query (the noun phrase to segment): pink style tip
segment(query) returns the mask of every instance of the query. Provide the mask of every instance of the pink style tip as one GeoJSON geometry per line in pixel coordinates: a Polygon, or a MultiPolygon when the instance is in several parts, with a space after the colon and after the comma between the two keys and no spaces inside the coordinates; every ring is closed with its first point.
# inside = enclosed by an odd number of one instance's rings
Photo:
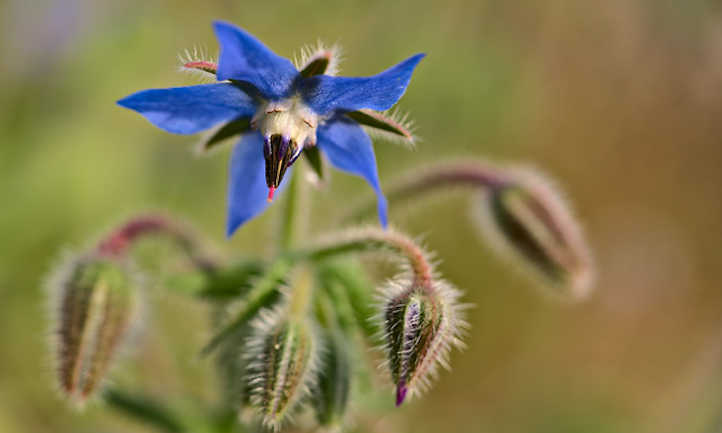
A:
{"type": "Polygon", "coordinates": [[[269,202],[270,202],[274,199],[273,198],[276,188],[277,187],[271,186],[270,185],[267,200],[269,202]]]}

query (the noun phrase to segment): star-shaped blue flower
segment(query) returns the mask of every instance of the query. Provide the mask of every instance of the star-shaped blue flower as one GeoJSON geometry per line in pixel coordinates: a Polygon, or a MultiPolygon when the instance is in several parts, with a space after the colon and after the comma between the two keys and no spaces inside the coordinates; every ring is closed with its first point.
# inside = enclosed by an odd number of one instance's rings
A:
{"type": "Polygon", "coordinates": [[[156,126],[171,133],[194,134],[220,124],[227,124],[221,130],[223,135],[241,132],[243,136],[235,146],[231,157],[228,202],[227,235],[231,235],[244,223],[265,210],[276,189],[280,187],[285,174],[304,149],[320,148],[335,168],[363,177],[377,194],[379,220],[384,227],[387,223],[387,204],[380,187],[374,152],[370,138],[358,123],[379,127],[370,110],[387,110],[397,102],[405,91],[415,67],[424,55],[418,54],[379,74],[369,77],[338,77],[320,74],[326,66],[311,65],[299,71],[288,59],[278,56],[247,32],[233,25],[223,22],[214,22],[214,29],[221,48],[216,73],[218,83],[192,86],[140,91],[118,101],[119,105],[137,111],[156,126]]]}

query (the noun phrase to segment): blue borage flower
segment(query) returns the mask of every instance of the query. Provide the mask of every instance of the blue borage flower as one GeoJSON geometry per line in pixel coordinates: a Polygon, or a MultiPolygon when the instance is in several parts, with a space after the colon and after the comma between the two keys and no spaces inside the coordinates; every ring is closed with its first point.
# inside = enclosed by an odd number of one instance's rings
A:
{"type": "Polygon", "coordinates": [[[378,199],[378,214],[382,226],[387,226],[387,204],[380,187],[373,146],[361,124],[410,138],[410,134],[392,120],[376,112],[390,109],[404,94],[414,69],[425,54],[418,54],[372,77],[337,77],[324,74],[330,61],[322,58],[310,62],[299,71],[288,59],[278,56],[247,32],[229,23],[215,21],[214,29],[221,48],[218,65],[201,61],[189,66],[210,73],[214,72],[219,83],[162,89],[151,89],[138,92],[118,101],[119,105],[136,111],[156,126],[171,133],[194,134],[221,124],[225,124],[208,143],[240,133],[242,137],[235,146],[231,157],[228,196],[227,235],[231,235],[245,222],[264,211],[284,177],[303,150],[314,151],[318,147],[336,168],[364,178],[374,190],[378,199]]]}

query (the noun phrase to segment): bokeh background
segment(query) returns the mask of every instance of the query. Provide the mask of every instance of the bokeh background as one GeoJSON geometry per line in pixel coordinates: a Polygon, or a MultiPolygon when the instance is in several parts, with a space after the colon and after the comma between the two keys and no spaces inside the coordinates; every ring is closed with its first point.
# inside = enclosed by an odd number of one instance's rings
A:
{"type": "MultiPolygon", "coordinates": [[[[473,303],[468,351],[453,354],[453,371],[445,373],[430,394],[377,421],[379,432],[387,422],[402,431],[428,432],[563,433],[711,433],[722,431],[722,197],[722,10],[718,2],[698,0],[402,1],[389,2],[188,0],[4,0],[0,8],[0,432],[110,432],[150,430],[93,404],[82,413],[71,411],[54,391],[43,280],[64,248],[81,247],[124,216],[140,210],[163,209],[185,218],[229,255],[269,254],[277,209],[245,226],[230,242],[223,237],[227,149],[205,158],[193,153],[196,138],[167,135],[113,101],[139,89],[191,84],[194,80],[177,72],[177,53],[196,44],[217,51],[210,22],[222,18],[248,29],[280,54],[291,57],[303,45],[320,40],[340,43],[347,54],[341,71],[353,75],[373,74],[417,51],[427,52],[400,107],[413,115],[423,140],[414,152],[387,142],[375,146],[384,185],[400,174],[441,158],[481,158],[532,163],[559,180],[578,212],[598,262],[596,294],[580,306],[559,305],[539,296],[532,283],[484,247],[468,217],[468,196],[461,191],[409,208],[391,208],[394,224],[425,239],[442,260],[440,270],[466,292],[466,300],[473,303]]],[[[134,361],[117,374],[137,377],[136,384],[159,395],[214,395],[207,382],[211,365],[198,359],[197,350],[208,335],[203,311],[177,296],[154,290],[150,328],[134,361]]],[[[348,196],[369,197],[368,188],[356,178],[335,173],[328,188],[313,194],[312,225],[317,229],[330,225],[347,210],[348,196]]]]}

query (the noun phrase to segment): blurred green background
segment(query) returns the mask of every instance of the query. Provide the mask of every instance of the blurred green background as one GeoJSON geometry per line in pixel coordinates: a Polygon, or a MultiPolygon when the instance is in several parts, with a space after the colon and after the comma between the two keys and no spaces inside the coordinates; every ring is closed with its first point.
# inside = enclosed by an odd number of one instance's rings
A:
{"type": "MultiPolygon", "coordinates": [[[[529,162],[559,179],[582,220],[597,259],[599,279],[594,297],[579,306],[562,306],[538,296],[532,284],[487,250],[467,217],[468,197],[461,192],[406,209],[392,206],[391,221],[411,234],[422,234],[441,259],[440,271],[466,292],[465,300],[473,303],[468,351],[452,355],[453,372],[446,372],[428,395],[371,424],[369,431],[401,430],[418,432],[641,433],[719,432],[722,428],[722,252],[722,148],[722,10],[718,2],[697,0],[517,1],[283,1],[180,0],[6,0],[0,4],[0,300],[0,432],[97,432],[146,431],[144,427],[92,405],[81,414],[70,410],[54,391],[43,280],[64,247],[82,247],[111,225],[137,210],[167,209],[194,224],[229,255],[269,254],[278,207],[244,227],[230,242],[223,237],[227,149],[206,158],[192,152],[197,138],[168,135],[113,101],[139,89],[191,84],[194,80],[177,72],[177,53],[196,44],[217,51],[210,24],[213,19],[229,20],[252,32],[281,55],[291,57],[303,45],[320,40],[343,45],[343,74],[371,75],[417,51],[427,52],[400,107],[413,115],[423,140],[413,152],[388,142],[376,145],[382,184],[417,166],[442,159],[487,157],[495,160],[529,162]]],[[[211,395],[209,363],[197,359],[197,350],[208,335],[202,310],[160,290],[150,293],[155,308],[135,360],[117,374],[137,377],[135,384],[156,393],[211,395]]],[[[344,214],[348,196],[370,197],[369,189],[359,179],[334,173],[329,187],[314,194],[312,220],[316,232],[344,214]]]]}

